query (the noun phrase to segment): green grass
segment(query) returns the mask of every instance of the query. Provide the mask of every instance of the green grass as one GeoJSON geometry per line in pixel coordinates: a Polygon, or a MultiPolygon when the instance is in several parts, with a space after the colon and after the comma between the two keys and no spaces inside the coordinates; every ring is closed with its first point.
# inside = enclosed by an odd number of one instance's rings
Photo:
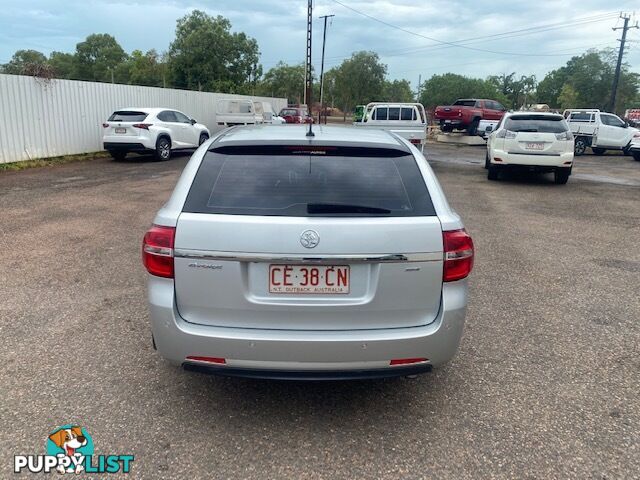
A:
{"type": "Polygon", "coordinates": [[[39,159],[29,160],[7,163],[0,163],[0,172],[5,171],[15,171],[32,168],[48,167],[82,161],[87,161],[101,158],[105,158],[110,155],[106,152],[102,151],[75,155],[68,155],[39,159]]]}

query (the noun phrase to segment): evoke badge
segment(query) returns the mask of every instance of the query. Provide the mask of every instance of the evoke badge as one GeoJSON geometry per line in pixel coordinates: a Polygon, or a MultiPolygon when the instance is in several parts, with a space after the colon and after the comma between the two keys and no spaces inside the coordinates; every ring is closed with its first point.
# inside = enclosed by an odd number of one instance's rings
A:
{"type": "Polygon", "coordinates": [[[222,265],[216,264],[206,264],[194,262],[188,265],[189,267],[194,268],[216,269],[223,269],[222,265]]]}
{"type": "Polygon", "coordinates": [[[300,242],[303,247],[310,249],[316,247],[319,243],[320,239],[318,233],[313,230],[306,230],[301,233],[300,242]]]}

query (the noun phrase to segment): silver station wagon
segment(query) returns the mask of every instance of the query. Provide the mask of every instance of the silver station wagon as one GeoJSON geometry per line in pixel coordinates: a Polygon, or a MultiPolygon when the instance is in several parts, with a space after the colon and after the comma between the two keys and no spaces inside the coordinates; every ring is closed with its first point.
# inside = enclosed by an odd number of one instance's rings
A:
{"type": "Polygon", "coordinates": [[[306,126],[259,126],[227,129],[200,147],[185,168],[169,201],[161,209],[143,240],[143,261],[148,273],[148,295],[154,346],[164,358],[186,369],[224,375],[281,379],[375,378],[422,373],[453,358],[463,331],[467,299],[467,278],[473,266],[473,243],[457,214],[450,208],[436,178],[422,154],[409,142],[390,132],[339,127],[314,126],[314,136],[308,136],[306,126]]]}

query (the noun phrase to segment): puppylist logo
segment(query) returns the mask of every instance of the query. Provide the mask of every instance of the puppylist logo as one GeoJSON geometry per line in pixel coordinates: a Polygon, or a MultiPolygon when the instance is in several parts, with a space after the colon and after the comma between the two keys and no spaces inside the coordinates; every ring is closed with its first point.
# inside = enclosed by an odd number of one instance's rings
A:
{"type": "Polygon", "coordinates": [[[49,473],[56,470],[59,474],[69,473],[129,473],[134,459],[134,455],[94,455],[94,447],[93,440],[84,427],[73,425],[65,425],[55,429],[47,438],[46,445],[46,455],[14,455],[14,472],[19,473],[25,470],[34,473],[49,473]]]}

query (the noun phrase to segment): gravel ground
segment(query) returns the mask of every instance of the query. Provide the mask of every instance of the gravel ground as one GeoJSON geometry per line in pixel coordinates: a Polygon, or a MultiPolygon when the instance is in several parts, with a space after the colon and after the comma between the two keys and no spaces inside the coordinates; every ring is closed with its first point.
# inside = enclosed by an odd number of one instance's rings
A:
{"type": "Polygon", "coordinates": [[[1,398],[0,477],[10,478],[14,454],[43,454],[47,433],[59,425],[73,422],[83,425],[93,437],[97,454],[134,454],[133,478],[378,479],[562,478],[593,479],[640,478],[640,298],[637,293],[640,269],[640,164],[622,156],[580,157],[567,186],[555,186],[550,175],[527,178],[514,175],[500,182],[486,181],[483,148],[429,146],[430,160],[453,206],[460,212],[476,242],[477,254],[466,330],[458,356],[450,364],[418,378],[360,382],[294,383],[218,378],[184,372],[165,364],[152,349],[139,249],[143,233],[170,192],[188,157],[157,164],[143,157],[122,162],[102,160],[0,174],[2,215],[0,271],[1,398]]]}

